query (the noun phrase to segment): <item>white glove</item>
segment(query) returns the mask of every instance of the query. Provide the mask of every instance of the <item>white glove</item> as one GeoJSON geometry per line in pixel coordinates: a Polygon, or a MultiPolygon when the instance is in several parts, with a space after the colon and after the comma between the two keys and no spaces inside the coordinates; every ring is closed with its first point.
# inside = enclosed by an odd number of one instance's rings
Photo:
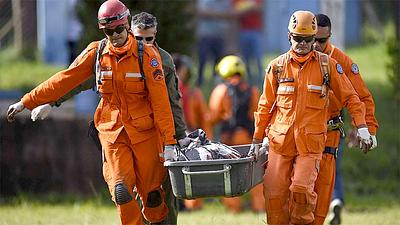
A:
{"type": "Polygon", "coordinates": [[[178,142],[179,146],[182,148],[188,147],[189,145],[193,140],[192,138],[186,137],[185,138],[179,139],[178,142]]]}
{"type": "Polygon", "coordinates": [[[357,136],[360,140],[360,148],[364,151],[362,152],[367,153],[370,149],[372,145],[372,139],[367,127],[362,127],[364,128],[358,128],[357,132],[357,136]]]}
{"type": "Polygon", "coordinates": [[[264,137],[261,147],[259,150],[259,154],[264,154],[264,153],[268,152],[269,142],[269,141],[268,137],[264,137]]]}
{"type": "Polygon", "coordinates": [[[371,135],[372,145],[370,149],[372,150],[373,149],[377,147],[377,140],[375,135],[371,135]]]}
{"type": "Polygon", "coordinates": [[[251,156],[249,155],[254,155],[256,161],[257,159],[258,161],[258,157],[260,153],[260,144],[261,146],[260,140],[254,139],[253,139],[248,155],[251,156]]]}
{"type": "Polygon", "coordinates": [[[42,120],[46,118],[48,116],[52,109],[52,106],[49,104],[43,104],[45,105],[41,105],[35,108],[31,111],[31,120],[34,121],[38,120],[38,119],[42,120]]]}
{"type": "Polygon", "coordinates": [[[176,146],[174,145],[166,145],[164,148],[164,160],[167,161],[176,161],[178,159],[178,155],[176,150],[176,146]]]}
{"type": "Polygon", "coordinates": [[[25,109],[25,107],[21,101],[18,102],[13,104],[9,106],[9,107],[7,111],[7,118],[8,122],[13,122],[15,120],[15,116],[19,113],[25,109]]]}

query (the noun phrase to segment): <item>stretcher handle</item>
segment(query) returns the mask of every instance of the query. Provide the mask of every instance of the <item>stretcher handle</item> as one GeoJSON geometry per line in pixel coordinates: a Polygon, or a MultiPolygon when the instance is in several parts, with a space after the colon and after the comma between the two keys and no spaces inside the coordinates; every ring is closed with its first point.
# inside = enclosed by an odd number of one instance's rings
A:
{"type": "Polygon", "coordinates": [[[193,172],[189,171],[189,167],[184,167],[181,169],[183,174],[188,175],[196,175],[213,174],[218,174],[225,173],[231,170],[231,165],[224,165],[224,169],[220,170],[203,171],[199,171],[193,172]]]}

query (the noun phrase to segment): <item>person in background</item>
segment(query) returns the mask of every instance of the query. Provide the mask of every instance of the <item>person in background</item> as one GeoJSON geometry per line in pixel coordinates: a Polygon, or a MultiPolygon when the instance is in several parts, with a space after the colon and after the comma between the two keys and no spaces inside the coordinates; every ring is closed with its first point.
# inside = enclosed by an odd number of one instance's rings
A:
{"type": "MultiPolygon", "coordinates": [[[[329,114],[327,138],[318,176],[316,183],[315,190],[318,195],[317,205],[314,212],[315,216],[315,220],[313,224],[318,225],[323,225],[326,216],[330,207],[332,212],[328,222],[333,225],[341,224],[341,210],[344,204],[343,185],[340,171],[341,159],[343,151],[344,140],[343,113],[342,106],[335,95],[329,94],[329,114]]],[[[321,14],[316,15],[318,30],[315,37],[314,49],[328,55],[339,63],[343,68],[344,73],[350,81],[351,84],[366,108],[365,118],[372,141],[372,147],[368,150],[371,150],[377,146],[376,133],[378,127],[378,123],[375,114],[375,105],[371,94],[365,84],[363,80],[357,65],[353,62],[351,58],[342,51],[330,43],[331,31],[331,22],[328,16],[321,14]]]]}
{"type": "Polygon", "coordinates": [[[264,177],[264,193],[267,219],[267,223],[271,225],[292,224],[311,224],[314,220],[313,212],[318,197],[314,189],[325,144],[327,129],[326,119],[328,114],[329,90],[332,90],[339,100],[348,110],[354,120],[360,135],[360,142],[365,149],[369,149],[372,144],[365,120],[365,108],[347,78],[343,74],[341,66],[333,59],[312,49],[317,31],[317,22],[314,14],[308,11],[296,11],[291,15],[288,25],[288,39],[291,45],[290,50],[282,55],[271,61],[267,69],[264,81],[263,92],[258,103],[258,110],[254,113],[255,121],[255,129],[250,150],[257,156],[261,153],[259,145],[266,137],[269,141],[268,162],[264,177]]]}
{"type": "Polygon", "coordinates": [[[140,225],[144,223],[142,217],[154,224],[161,224],[168,214],[168,210],[161,184],[165,180],[166,174],[160,155],[166,160],[174,160],[176,155],[175,150],[176,145],[174,123],[163,73],[160,56],[154,46],[148,45],[143,45],[143,61],[139,61],[138,52],[139,44],[131,32],[129,21],[130,11],[123,3],[117,0],[108,0],[101,5],[98,11],[98,26],[104,33],[106,37],[106,42],[94,41],[79,55],[68,69],[58,72],[26,95],[18,102],[10,106],[7,112],[7,118],[11,123],[17,114],[27,108],[31,110],[40,105],[56,101],[77,86],[92,76],[96,71],[96,82],[98,90],[102,97],[100,101],[94,116],[94,122],[101,143],[103,156],[103,174],[111,195],[120,215],[121,225],[140,225]],[[106,44],[101,53],[98,70],[94,71],[94,66],[96,51],[100,43],[106,44]],[[133,191],[135,187],[144,205],[141,211],[137,202],[133,200],[133,191]]]}
{"type": "Polygon", "coordinates": [[[77,0],[69,0],[68,3],[69,8],[68,16],[69,14],[70,18],[68,21],[68,29],[67,44],[69,51],[69,63],[71,64],[78,55],[77,48],[77,42],[78,42],[82,32],[82,25],[79,20],[77,15],[76,14],[76,6],[77,0]]]}
{"type": "MultiPolygon", "coordinates": [[[[184,114],[185,119],[189,133],[199,128],[203,129],[206,133],[208,138],[212,139],[213,135],[212,130],[210,124],[210,116],[207,104],[203,96],[203,94],[200,88],[192,87],[191,85],[191,81],[194,77],[193,76],[193,65],[192,61],[188,56],[179,54],[173,54],[173,58],[175,63],[177,73],[179,77],[179,88],[182,94],[182,103],[184,114]]],[[[197,210],[202,208],[203,204],[203,199],[194,199],[192,200],[183,200],[183,205],[184,209],[191,210],[197,210]]]]}
{"type": "MultiPolygon", "coordinates": [[[[219,124],[221,127],[220,141],[225,144],[230,145],[239,145],[251,143],[252,139],[254,118],[253,114],[257,107],[259,92],[257,88],[251,86],[245,79],[247,73],[245,64],[240,57],[233,55],[227,55],[216,65],[216,70],[223,80],[223,82],[215,87],[211,94],[209,102],[210,111],[212,116],[211,123],[213,126],[219,124]]],[[[251,207],[253,211],[258,213],[266,211],[265,210],[262,183],[251,189],[251,207]]],[[[241,197],[222,198],[223,203],[232,213],[240,213],[242,209],[241,197]]]]}
{"type": "MultiPolygon", "coordinates": [[[[230,8],[230,0],[199,0],[197,3],[197,12],[198,22],[197,26],[198,50],[199,65],[198,72],[197,87],[202,87],[204,80],[204,71],[207,62],[212,62],[212,68],[214,68],[216,64],[222,57],[225,53],[225,36],[228,31],[229,25],[228,20],[233,17],[230,8]]],[[[214,72],[213,74],[214,83],[216,74],[214,72]]]]}
{"type": "Polygon", "coordinates": [[[246,68],[248,73],[247,79],[251,85],[258,85],[262,82],[263,68],[262,64],[263,50],[263,43],[262,39],[263,35],[263,13],[264,7],[263,0],[231,0],[233,6],[233,10],[238,20],[239,24],[239,47],[241,55],[244,60],[246,64],[246,68]]]}

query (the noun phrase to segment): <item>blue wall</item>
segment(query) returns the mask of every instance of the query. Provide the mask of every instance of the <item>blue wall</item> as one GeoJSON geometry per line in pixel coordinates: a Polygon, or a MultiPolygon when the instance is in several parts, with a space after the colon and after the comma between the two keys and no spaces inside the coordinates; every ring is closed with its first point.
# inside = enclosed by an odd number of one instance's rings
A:
{"type": "MultiPolygon", "coordinates": [[[[290,16],[295,10],[308,10],[317,13],[320,11],[320,0],[265,0],[265,12],[264,23],[265,29],[264,38],[265,44],[264,48],[266,52],[276,52],[280,53],[288,50],[290,46],[287,37],[287,27],[290,16]]],[[[345,38],[346,45],[359,43],[360,39],[361,25],[361,9],[359,0],[345,0],[346,17],[345,38]]]]}
{"type": "Polygon", "coordinates": [[[68,2],[64,0],[60,1],[48,0],[41,0],[37,1],[38,29],[38,45],[42,55],[43,60],[47,63],[59,65],[67,65],[69,60],[67,54],[68,52],[66,43],[67,35],[67,19],[68,17],[67,12],[68,6],[67,4],[68,2]]]}
{"type": "Polygon", "coordinates": [[[346,17],[345,38],[345,45],[347,46],[356,45],[360,43],[361,39],[362,23],[361,18],[362,20],[362,12],[361,7],[360,0],[347,0],[345,4],[346,4],[346,11],[345,13],[346,17]]]}

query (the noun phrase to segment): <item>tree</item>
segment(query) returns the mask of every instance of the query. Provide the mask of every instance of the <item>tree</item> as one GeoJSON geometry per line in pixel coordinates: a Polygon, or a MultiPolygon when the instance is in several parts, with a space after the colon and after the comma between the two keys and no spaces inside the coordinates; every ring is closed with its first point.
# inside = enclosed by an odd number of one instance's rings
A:
{"type": "MultiPolygon", "coordinates": [[[[161,47],[170,52],[176,52],[188,54],[191,52],[192,44],[194,40],[194,36],[193,15],[190,9],[196,1],[190,0],[171,1],[161,0],[155,0],[151,1],[145,0],[133,0],[129,1],[122,1],[130,10],[132,15],[144,11],[152,14],[157,17],[158,25],[157,42],[161,47]]],[[[97,11],[103,1],[83,0],[77,8],[79,16],[84,27],[84,34],[81,40],[81,49],[82,49],[93,40],[99,40],[103,38],[104,34],[98,30],[97,23],[97,11]]]]}
{"type": "Polygon", "coordinates": [[[397,102],[400,103],[400,1],[393,1],[393,6],[395,18],[395,26],[396,32],[395,37],[389,40],[388,43],[387,47],[389,56],[390,57],[390,61],[387,66],[388,70],[388,75],[394,90],[394,97],[397,102]]]}

